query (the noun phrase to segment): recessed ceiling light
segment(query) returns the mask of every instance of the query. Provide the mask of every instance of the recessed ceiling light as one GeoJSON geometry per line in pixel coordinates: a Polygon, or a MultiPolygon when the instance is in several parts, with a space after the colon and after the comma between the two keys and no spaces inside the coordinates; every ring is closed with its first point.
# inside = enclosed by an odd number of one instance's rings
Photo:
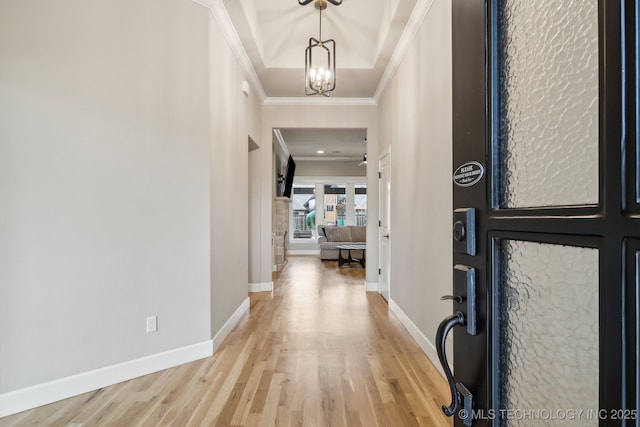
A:
{"type": "Polygon", "coordinates": [[[317,150],[317,154],[324,154],[324,150],[317,150]]]}

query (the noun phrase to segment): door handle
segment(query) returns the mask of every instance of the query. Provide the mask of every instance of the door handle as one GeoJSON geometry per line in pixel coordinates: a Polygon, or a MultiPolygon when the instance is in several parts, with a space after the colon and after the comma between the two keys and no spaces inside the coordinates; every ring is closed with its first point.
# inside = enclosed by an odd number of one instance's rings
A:
{"type": "Polygon", "coordinates": [[[459,325],[461,326],[465,325],[465,317],[463,313],[459,311],[454,314],[447,317],[441,322],[437,330],[436,337],[436,346],[439,359],[447,379],[451,393],[451,402],[448,406],[442,405],[442,410],[446,416],[452,416],[457,412],[460,406],[461,397],[456,387],[456,383],[448,363],[445,348],[445,344],[448,334],[452,328],[459,325]]]}
{"type": "Polygon", "coordinates": [[[382,237],[389,239],[390,235],[388,234],[387,234],[382,237]]]}

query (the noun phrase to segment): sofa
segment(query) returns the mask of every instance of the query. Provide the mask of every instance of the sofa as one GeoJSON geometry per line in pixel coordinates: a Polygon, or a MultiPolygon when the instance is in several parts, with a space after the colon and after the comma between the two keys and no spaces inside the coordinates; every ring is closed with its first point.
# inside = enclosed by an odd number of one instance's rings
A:
{"type": "MultiPolygon", "coordinates": [[[[343,226],[339,227],[335,226],[318,225],[318,242],[320,249],[320,258],[323,260],[338,260],[339,254],[338,245],[351,244],[366,244],[366,226],[343,226]]],[[[362,251],[352,251],[352,256],[356,258],[362,257],[362,251]]]]}

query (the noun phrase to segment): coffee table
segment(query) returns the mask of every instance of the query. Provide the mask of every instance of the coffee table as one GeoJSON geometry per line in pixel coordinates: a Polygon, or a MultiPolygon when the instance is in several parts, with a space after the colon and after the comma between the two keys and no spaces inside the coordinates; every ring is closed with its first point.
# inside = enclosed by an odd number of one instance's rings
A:
{"type": "Polygon", "coordinates": [[[366,262],[366,245],[362,244],[353,244],[351,245],[340,245],[336,246],[339,252],[339,257],[338,261],[340,266],[354,262],[358,262],[364,269],[366,262]],[[353,258],[351,251],[356,250],[362,251],[362,258],[353,258]],[[347,251],[347,257],[343,257],[343,251],[347,251]]]}

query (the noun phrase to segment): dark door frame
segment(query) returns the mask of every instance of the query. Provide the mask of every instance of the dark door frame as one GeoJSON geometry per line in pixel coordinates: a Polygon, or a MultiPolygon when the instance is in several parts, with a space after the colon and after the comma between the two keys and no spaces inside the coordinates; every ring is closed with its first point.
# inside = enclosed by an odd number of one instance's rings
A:
{"type": "MultiPolygon", "coordinates": [[[[599,29],[599,205],[545,208],[501,209],[496,195],[498,187],[497,154],[498,73],[494,72],[497,58],[497,29],[493,20],[497,12],[498,0],[452,0],[453,46],[453,170],[466,162],[479,161],[486,167],[485,178],[473,187],[454,186],[453,209],[475,207],[477,255],[473,256],[454,252],[454,265],[465,265],[476,269],[476,286],[480,291],[476,297],[478,334],[470,337],[463,328],[454,328],[454,354],[455,378],[470,388],[474,396],[474,409],[488,410],[497,406],[497,391],[494,386],[498,374],[496,356],[491,348],[497,348],[493,311],[497,292],[494,288],[496,264],[494,254],[500,238],[513,238],[531,241],[598,248],[599,252],[599,270],[600,408],[609,411],[638,409],[638,336],[640,327],[637,314],[640,303],[637,266],[640,249],[640,202],[637,105],[640,97],[636,73],[638,66],[638,13],[634,0],[598,1],[599,29]]],[[[625,425],[622,421],[609,417],[600,421],[601,425],[625,425]]],[[[464,295],[467,289],[454,282],[454,295],[464,295]]],[[[453,309],[467,314],[464,306],[453,302],[453,309]]],[[[473,425],[492,425],[491,421],[480,420],[473,425]]],[[[455,425],[463,425],[458,418],[455,425]]]]}

